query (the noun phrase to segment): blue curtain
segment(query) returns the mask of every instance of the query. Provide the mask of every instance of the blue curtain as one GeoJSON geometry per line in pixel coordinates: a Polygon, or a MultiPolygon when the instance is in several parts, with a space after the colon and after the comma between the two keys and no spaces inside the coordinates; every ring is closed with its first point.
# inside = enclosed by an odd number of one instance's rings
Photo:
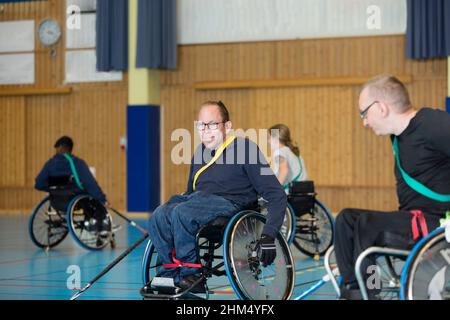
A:
{"type": "Polygon", "coordinates": [[[407,57],[413,59],[425,59],[450,56],[450,1],[446,0],[407,0],[407,24],[406,43],[407,57]]]}
{"type": "Polygon", "coordinates": [[[138,7],[138,24],[137,47],[137,55],[136,68],[163,69],[174,69],[177,65],[177,50],[176,27],[176,0],[139,0],[138,7]]]}
{"type": "Polygon", "coordinates": [[[97,35],[96,40],[97,71],[116,71],[128,69],[128,0],[97,0],[96,19],[96,31],[97,35]]]}

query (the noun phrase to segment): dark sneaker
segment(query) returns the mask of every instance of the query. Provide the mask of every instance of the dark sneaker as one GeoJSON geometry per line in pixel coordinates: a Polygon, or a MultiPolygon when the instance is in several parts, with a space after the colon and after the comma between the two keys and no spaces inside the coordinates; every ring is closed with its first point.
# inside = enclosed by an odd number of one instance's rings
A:
{"type": "MultiPolygon", "coordinates": [[[[340,299],[345,300],[363,300],[362,292],[361,291],[356,281],[345,285],[341,285],[340,289],[341,293],[340,299]]],[[[381,290],[374,289],[372,290],[367,290],[368,299],[371,300],[380,300],[379,295],[381,290]]]]}
{"type": "Polygon", "coordinates": [[[341,294],[339,299],[344,300],[363,300],[363,298],[360,290],[358,289],[341,289],[341,294]]]}
{"type": "Polygon", "coordinates": [[[195,274],[184,277],[180,281],[176,283],[176,286],[183,290],[183,291],[188,289],[191,288],[188,292],[195,293],[206,293],[206,279],[200,274],[195,274]],[[201,278],[202,279],[198,284],[193,287],[194,283],[198,282],[201,278]]]}
{"type": "Polygon", "coordinates": [[[343,284],[340,287],[340,295],[339,299],[344,300],[363,300],[363,298],[357,282],[351,282],[353,283],[343,284]]]}

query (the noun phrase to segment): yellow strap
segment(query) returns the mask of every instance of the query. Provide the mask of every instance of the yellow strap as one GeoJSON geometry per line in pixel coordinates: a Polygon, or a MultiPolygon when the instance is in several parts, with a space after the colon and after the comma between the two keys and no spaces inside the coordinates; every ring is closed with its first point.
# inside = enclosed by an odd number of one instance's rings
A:
{"type": "Polygon", "coordinates": [[[196,182],[200,174],[213,164],[221,155],[228,145],[230,145],[236,138],[236,136],[231,136],[218,148],[216,153],[214,157],[211,159],[209,163],[204,166],[195,174],[193,182],[193,190],[195,190],[196,189],[195,184],[196,186],[196,182]]]}

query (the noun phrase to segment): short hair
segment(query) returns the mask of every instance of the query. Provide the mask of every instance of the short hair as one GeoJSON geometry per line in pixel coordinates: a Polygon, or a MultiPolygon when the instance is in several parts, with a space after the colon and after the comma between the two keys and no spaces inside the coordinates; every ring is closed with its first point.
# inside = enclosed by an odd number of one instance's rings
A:
{"type": "Polygon", "coordinates": [[[411,104],[409,94],[405,86],[399,79],[392,75],[380,75],[371,79],[363,85],[361,92],[367,89],[369,96],[376,100],[382,100],[393,106],[398,112],[402,113],[409,110],[411,108],[411,104]]]}
{"type": "Polygon", "coordinates": [[[73,140],[69,137],[67,136],[63,136],[57,140],[54,146],[54,148],[63,147],[69,151],[70,152],[72,152],[74,143],[73,144],[73,140]]]}
{"type": "Polygon", "coordinates": [[[214,105],[218,107],[221,115],[222,120],[224,123],[230,121],[230,117],[227,108],[223,102],[219,100],[220,101],[214,101],[210,100],[212,101],[207,101],[202,104],[201,107],[201,108],[208,105],[214,105]]]}

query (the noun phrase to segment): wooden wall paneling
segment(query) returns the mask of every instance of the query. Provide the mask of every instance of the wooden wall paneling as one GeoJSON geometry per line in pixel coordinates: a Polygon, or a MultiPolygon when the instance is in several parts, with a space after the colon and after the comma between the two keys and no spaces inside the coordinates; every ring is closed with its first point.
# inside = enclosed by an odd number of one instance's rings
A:
{"type": "MultiPolygon", "coordinates": [[[[33,190],[34,180],[44,164],[54,153],[53,145],[56,139],[63,135],[70,135],[75,141],[75,154],[86,160],[89,165],[96,168],[99,183],[115,207],[121,209],[125,208],[126,196],[125,192],[126,176],[125,154],[119,147],[120,137],[126,135],[127,76],[125,72],[123,81],[116,82],[85,83],[68,85],[64,83],[65,21],[65,1],[49,0],[43,1],[4,4],[5,9],[0,15],[0,21],[34,19],[36,32],[41,21],[49,17],[59,21],[63,30],[63,36],[54,48],[43,48],[36,36],[35,65],[36,82],[34,85],[0,86],[0,93],[18,90],[24,92],[22,97],[19,92],[15,97],[0,97],[0,110],[10,107],[11,111],[1,115],[0,121],[8,123],[16,123],[16,119],[23,118],[22,133],[14,133],[14,139],[23,141],[17,144],[24,152],[11,149],[11,141],[6,146],[3,142],[0,148],[7,148],[10,154],[21,153],[13,158],[17,168],[21,165],[22,169],[8,180],[8,184],[21,187],[3,187],[4,181],[0,180],[0,209],[30,210],[44,194],[33,190]],[[52,94],[64,88],[72,88],[71,92],[63,95],[52,94]],[[54,57],[49,54],[52,49],[57,53],[54,57]],[[33,94],[36,89],[40,95],[33,94]],[[10,101],[7,107],[4,101],[10,101]]],[[[2,164],[0,170],[5,171],[8,167],[2,164]]],[[[12,131],[3,126],[0,130],[12,131]]],[[[10,140],[11,135],[5,137],[10,140]]]]}
{"type": "Polygon", "coordinates": [[[25,143],[25,105],[23,97],[2,97],[0,100],[0,161],[0,187],[20,187],[25,185],[25,158],[26,154],[25,143]]]}
{"type": "MultiPolygon", "coordinates": [[[[388,137],[377,137],[368,129],[364,128],[358,115],[359,85],[344,85],[280,88],[262,88],[219,90],[195,90],[194,83],[213,81],[245,81],[299,79],[310,77],[370,77],[382,73],[412,76],[411,83],[407,84],[414,102],[417,106],[435,104],[442,108],[446,92],[446,60],[411,61],[404,58],[404,36],[385,36],[330,39],[324,39],[180,46],[180,68],[175,71],[162,72],[163,105],[167,108],[165,126],[172,129],[187,123],[182,117],[196,117],[196,109],[203,100],[221,99],[229,106],[235,127],[250,128],[266,128],[278,122],[286,123],[292,129],[293,137],[299,144],[310,175],[316,182],[320,191],[334,211],[347,206],[373,207],[382,210],[393,210],[397,207],[393,175],[393,162],[391,146],[388,137]],[[187,110],[176,109],[176,114],[170,114],[174,107],[174,95],[186,105],[187,110]]],[[[188,169],[172,167],[171,173],[166,172],[166,179],[174,180],[166,185],[165,193],[169,195],[184,189],[188,169]]],[[[170,154],[166,149],[165,156],[170,154]]]]}

